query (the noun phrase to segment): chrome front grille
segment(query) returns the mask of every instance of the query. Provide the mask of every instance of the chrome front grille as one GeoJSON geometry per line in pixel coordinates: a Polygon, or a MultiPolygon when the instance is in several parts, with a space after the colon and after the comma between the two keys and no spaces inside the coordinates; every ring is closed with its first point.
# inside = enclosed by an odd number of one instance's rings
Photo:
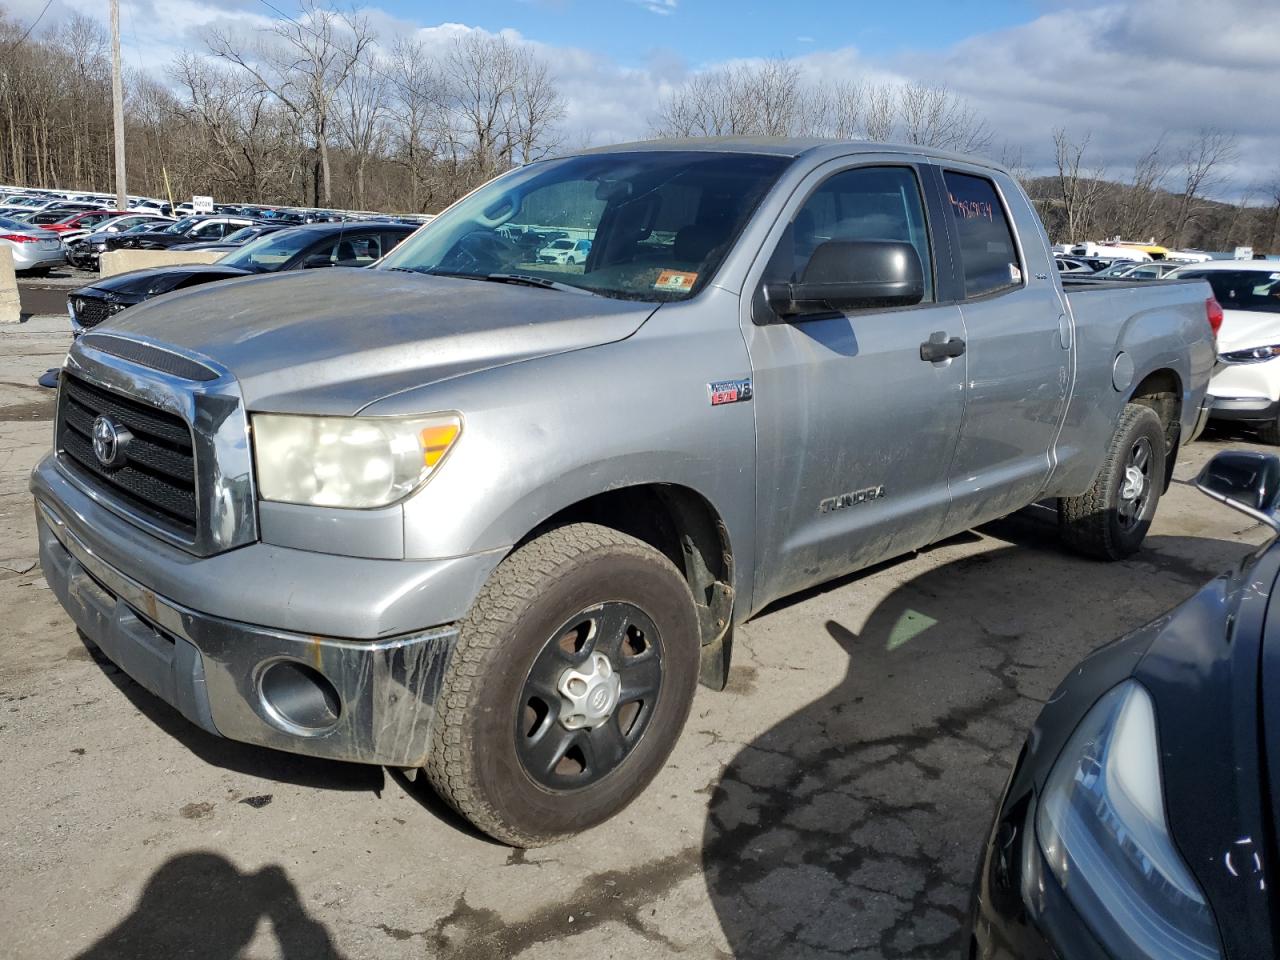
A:
{"type": "Polygon", "coordinates": [[[194,539],[198,517],[193,439],[188,425],[178,416],[65,373],[62,379],[56,433],[58,448],[89,483],[100,484],[131,507],[186,539],[194,539]],[[105,467],[95,452],[93,442],[94,421],[103,415],[124,426],[132,434],[120,463],[105,467]]]}
{"type": "Polygon", "coordinates": [[[88,332],[73,342],[62,372],[56,428],[56,457],[63,474],[99,505],[174,546],[199,557],[212,555],[257,541],[257,508],[247,421],[239,385],[229,371],[207,357],[141,336],[88,332]],[[105,454],[111,435],[124,436],[119,460],[105,454]],[[94,421],[101,416],[104,433],[94,449],[94,421]]]}

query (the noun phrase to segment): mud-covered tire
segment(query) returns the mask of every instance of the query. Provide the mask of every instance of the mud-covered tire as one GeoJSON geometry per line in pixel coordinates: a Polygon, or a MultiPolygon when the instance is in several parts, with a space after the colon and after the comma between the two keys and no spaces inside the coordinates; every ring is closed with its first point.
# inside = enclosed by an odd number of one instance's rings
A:
{"type": "MultiPolygon", "coordinates": [[[[524,544],[500,564],[482,590],[463,626],[438,699],[427,776],[439,795],[481,831],[512,846],[533,847],[585,830],[617,814],[641,793],[663,765],[684,727],[696,687],[699,662],[699,634],[693,601],[685,579],[665,555],[639,540],[598,524],[579,523],[556,528],[524,544]],[[537,667],[561,656],[578,657],[566,651],[562,630],[584,611],[616,607],[638,610],[651,631],[649,651],[658,651],[660,682],[647,706],[644,724],[620,756],[599,780],[563,789],[551,789],[530,773],[524,729],[532,712],[527,700],[537,667]]],[[[536,730],[550,717],[558,737],[578,736],[556,712],[533,717],[536,730]]],[[[622,716],[625,697],[620,694],[613,713],[622,716]]]]}
{"type": "Polygon", "coordinates": [[[1065,544],[1075,551],[1098,559],[1117,560],[1130,556],[1140,548],[1149,528],[1165,485],[1167,458],[1164,427],[1156,413],[1149,407],[1131,402],[1125,406],[1107,450],[1106,458],[1089,491],[1082,496],[1059,499],[1060,533],[1065,544]],[[1145,498],[1128,519],[1123,512],[1131,501],[1124,499],[1127,469],[1134,466],[1135,454],[1145,442],[1147,449],[1145,468],[1145,498]]]}

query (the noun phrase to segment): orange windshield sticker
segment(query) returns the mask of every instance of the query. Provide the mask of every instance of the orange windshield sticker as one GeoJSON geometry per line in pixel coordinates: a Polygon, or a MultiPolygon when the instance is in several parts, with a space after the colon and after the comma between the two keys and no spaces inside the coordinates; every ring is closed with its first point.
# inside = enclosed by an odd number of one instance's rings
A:
{"type": "Polygon", "coordinates": [[[654,284],[654,289],[671,292],[687,292],[691,290],[697,278],[697,273],[669,270],[662,270],[654,284]]]}

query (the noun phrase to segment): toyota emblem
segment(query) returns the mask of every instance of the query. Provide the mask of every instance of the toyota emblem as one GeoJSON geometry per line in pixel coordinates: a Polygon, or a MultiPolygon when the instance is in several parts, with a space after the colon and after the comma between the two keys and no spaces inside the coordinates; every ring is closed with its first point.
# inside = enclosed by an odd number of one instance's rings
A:
{"type": "Polygon", "coordinates": [[[131,435],[125,427],[107,415],[98,415],[92,424],[92,442],[94,454],[102,466],[108,468],[118,466],[124,462],[124,450],[131,435]]]}

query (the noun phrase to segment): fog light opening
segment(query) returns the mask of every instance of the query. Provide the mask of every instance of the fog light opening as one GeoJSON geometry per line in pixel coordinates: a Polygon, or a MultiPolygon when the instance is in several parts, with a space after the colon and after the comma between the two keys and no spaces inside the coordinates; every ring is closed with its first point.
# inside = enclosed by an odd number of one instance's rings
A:
{"type": "Polygon", "coordinates": [[[261,673],[259,684],[261,701],[270,718],[289,731],[306,735],[324,732],[332,727],[341,716],[341,702],[335,687],[317,670],[296,661],[282,660],[272,664],[261,673]]]}

